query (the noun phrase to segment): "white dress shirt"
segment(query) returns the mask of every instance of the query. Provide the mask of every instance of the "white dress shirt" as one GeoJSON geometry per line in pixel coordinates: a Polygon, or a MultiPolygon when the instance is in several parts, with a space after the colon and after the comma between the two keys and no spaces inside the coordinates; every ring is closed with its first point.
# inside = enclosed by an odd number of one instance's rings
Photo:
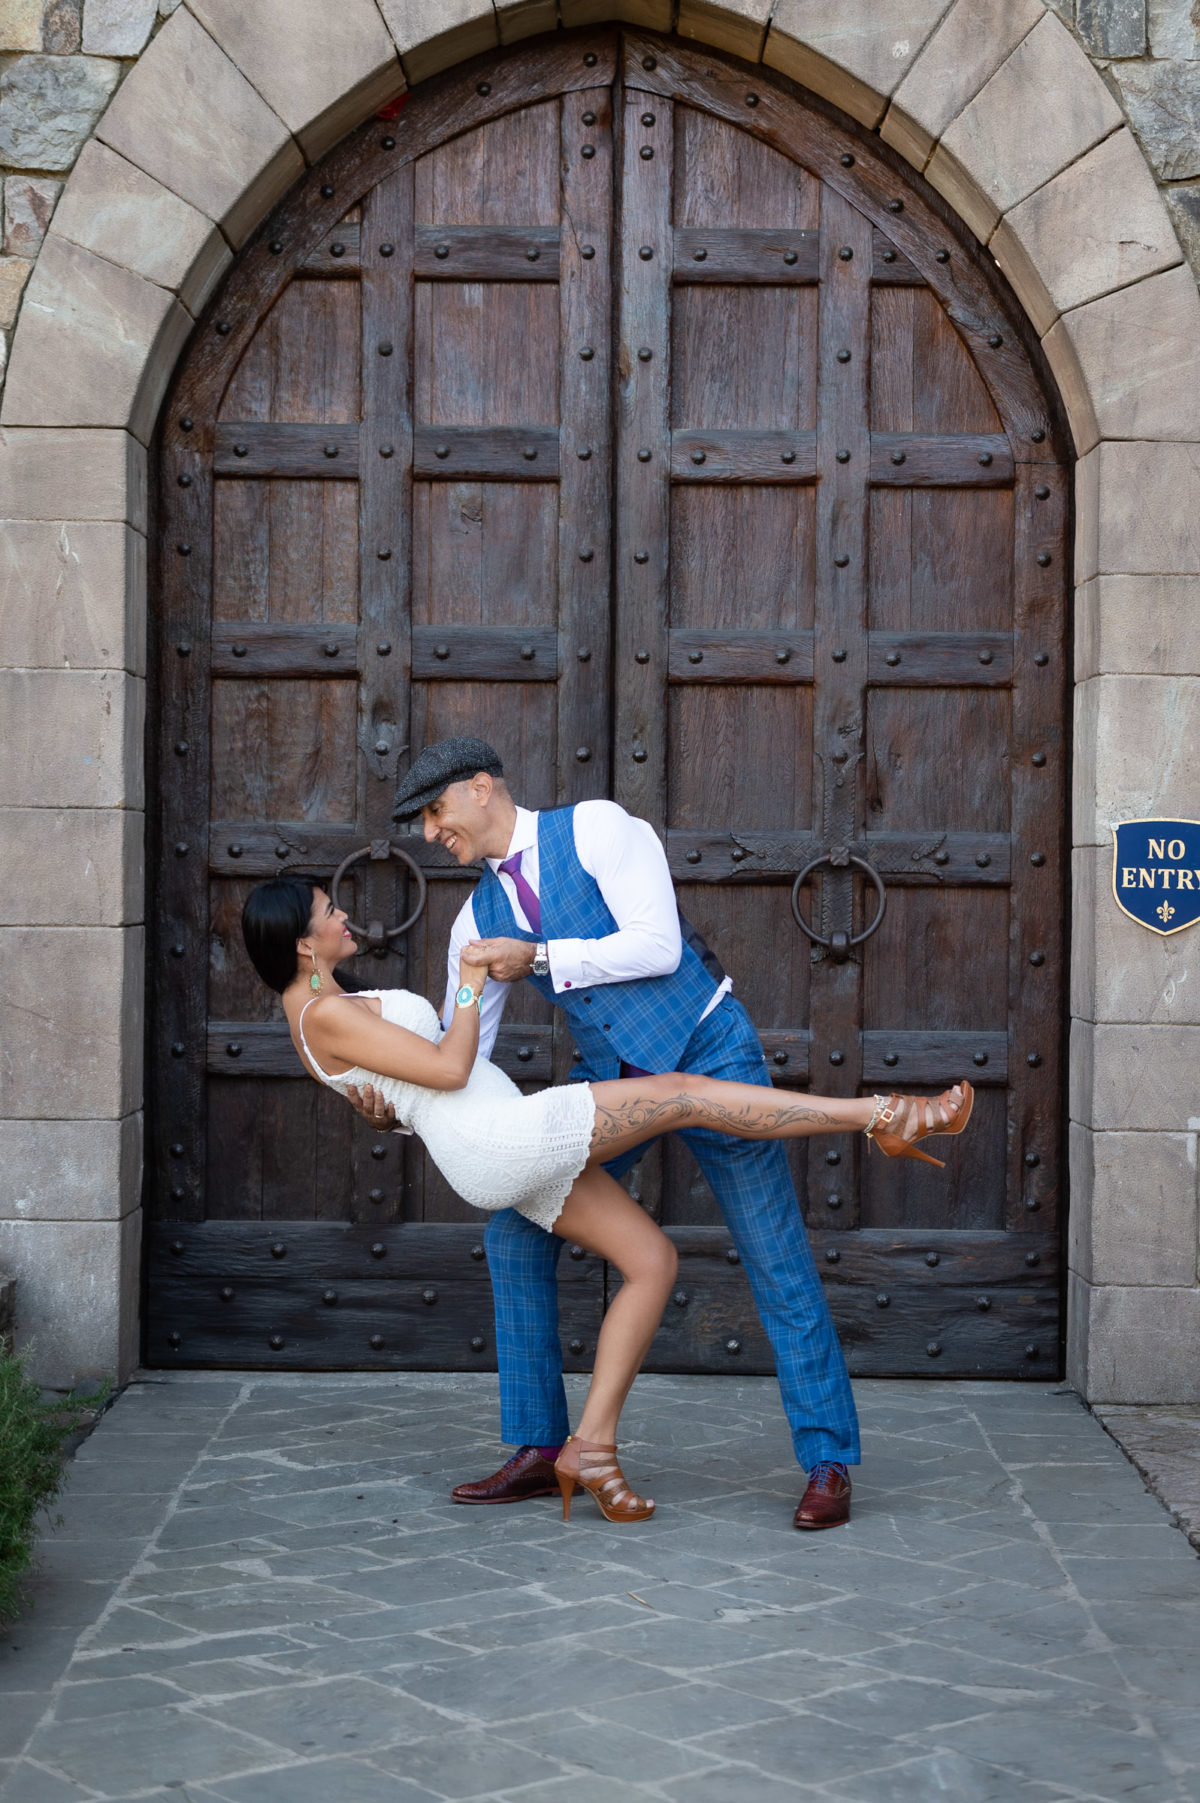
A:
{"type": "MultiPolygon", "coordinates": [[[[573,815],[574,845],[582,867],[594,878],[618,930],[599,939],[560,938],[546,941],[554,992],[672,974],[683,955],[677,905],[665,853],[652,827],[609,800],[591,800],[576,805],[573,815]]],[[[499,865],[521,851],[521,876],[539,896],[538,814],[518,807],[513,834],[505,858],[486,860],[501,883],[519,927],[535,931],[521,904],[512,878],[499,865]]],[[[448,952],[448,983],[443,1020],[452,1019],[462,948],[478,934],[472,902],[469,898],[453,923],[448,952]]],[[[480,1056],[491,1056],[511,984],[487,978],[480,1006],[480,1056]]],[[[705,1018],[732,986],[727,976],[700,1017],[705,1018]]]]}

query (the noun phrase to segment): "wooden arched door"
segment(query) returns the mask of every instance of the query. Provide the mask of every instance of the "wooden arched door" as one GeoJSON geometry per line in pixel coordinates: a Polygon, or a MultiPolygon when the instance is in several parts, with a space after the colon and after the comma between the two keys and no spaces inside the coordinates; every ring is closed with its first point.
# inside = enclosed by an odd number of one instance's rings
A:
{"type": "MultiPolygon", "coordinates": [[[[779,1081],[836,1093],[977,1082],[977,1126],[943,1173],[866,1158],[861,1138],[794,1154],[799,1193],[853,1369],[859,1372],[1051,1376],[1058,1363],[1067,448],[1035,343],[988,255],[879,141],[766,72],[643,33],[609,31],[552,38],[449,74],[352,136],[304,180],[243,253],[197,333],[166,409],[160,440],[157,745],[147,1356],[157,1364],[486,1368],[495,1359],[481,1226],[413,1146],[367,1134],[338,1099],[304,1080],[273,1003],[246,966],[236,920],[248,884],[282,868],[328,871],[356,852],[344,889],[361,924],[402,922],[417,893],[397,845],[428,877],[428,906],[404,937],[366,949],[359,974],[441,998],[447,931],[471,879],[389,820],[399,762],[437,736],[476,730],[501,747],[516,794],[533,807],[609,793],[662,831],[683,903],[731,971],[779,1081]]],[[[631,1184],[681,1244],[681,1283],[650,1362],[661,1369],[764,1371],[770,1356],[714,1202],[681,1149],[650,1154],[631,1184]]],[[[497,1056],[520,1081],[564,1080],[572,1065],[570,1038],[533,994],[515,994],[497,1056]]],[[[609,1276],[583,1255],[562,1260],[567,1365],[589,1364],[609,1276]]]]}

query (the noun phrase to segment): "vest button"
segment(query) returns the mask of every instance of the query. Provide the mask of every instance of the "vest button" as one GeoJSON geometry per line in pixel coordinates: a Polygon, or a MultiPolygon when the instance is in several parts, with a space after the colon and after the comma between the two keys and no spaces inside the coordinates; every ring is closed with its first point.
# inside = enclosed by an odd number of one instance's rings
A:
{"type": "Polygon", "coordinates": [[[583,999],[586,1005],[590,1005],[593,998],[589,995],[585,995],[583,999]]]}
{"type": "Polygon", "coordinates": [[[611,1030],[611,1023],[603,1023],[603,1030],[607,1032],[611,1030]]]}

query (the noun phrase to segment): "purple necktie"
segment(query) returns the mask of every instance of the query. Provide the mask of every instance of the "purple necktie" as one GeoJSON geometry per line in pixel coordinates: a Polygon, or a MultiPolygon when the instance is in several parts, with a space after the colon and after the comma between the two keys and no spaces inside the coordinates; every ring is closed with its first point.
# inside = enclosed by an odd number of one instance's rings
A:
{"type": "Polygon", "coordinates": [[[519,852],[500,864],[499,869],[505,874],[511,877],[519,900],[533,931],[540,936],[541,930],[541,918],[539,901],[530,884],[522,874],[520,867],[523,853],[519,852]]]}

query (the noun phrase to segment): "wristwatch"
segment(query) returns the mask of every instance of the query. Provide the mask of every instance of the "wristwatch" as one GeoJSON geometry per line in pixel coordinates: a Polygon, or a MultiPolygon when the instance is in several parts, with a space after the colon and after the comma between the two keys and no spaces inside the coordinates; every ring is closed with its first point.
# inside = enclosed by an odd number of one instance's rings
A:
{"type": "Polygon", "coordinates": [[[455,1001],[458,1007],[466,1007],[478,1003],[481,992],[477,993],[470,984],[464,984],[456,993],[455,1001]]]}
{"type": "Polygon", "coordinates": [[[531,974],[538,977],[546,977],[549,973],[550,967],[546,942],[538,942],[534,948],[534,955],[531,974]]]}

